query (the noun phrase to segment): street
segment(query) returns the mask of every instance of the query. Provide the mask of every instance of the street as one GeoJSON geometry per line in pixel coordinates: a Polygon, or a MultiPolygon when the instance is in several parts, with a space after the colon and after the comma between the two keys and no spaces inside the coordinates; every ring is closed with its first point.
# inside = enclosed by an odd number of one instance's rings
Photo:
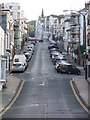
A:
{"type": "Polygon", "coordinates": [[[25,72],[21,73],[12,73],[12,75],[20,79],[26,80],[24,86],[20,95],[12,107],[5,113],[3,117],[8,118],[88,118],[88,114],[85,111],[80,105],[76,99],[73,93],[70,84],[70,80],[76,75],[61,74],[56,72],[55,67],[52,62],[49,55],[48,47],[49,43],[48,41],[43,41],[45,42],[39,42],[35,49],[34,55],[29,63],[28,67],[25,72]]]}

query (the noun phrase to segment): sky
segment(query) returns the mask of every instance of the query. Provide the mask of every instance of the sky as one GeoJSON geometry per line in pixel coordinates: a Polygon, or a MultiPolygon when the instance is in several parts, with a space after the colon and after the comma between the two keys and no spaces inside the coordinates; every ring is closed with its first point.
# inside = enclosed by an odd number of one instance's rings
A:
{"type": "Polygon", "coordinates": [[[44,15],[47,16],[52,14],[57,15],[59,15],[63,13],[63,10],[79,10],[85,7],[85,2],[90,1],[88,0],[0,0],[0,3],[12,2],[16,2],[20,3],[21,9],[24,10],[25,16],[28,20],[37,20],[38,18],[41,14],[42,9],[42,7],[44,11],[44,15]]]}

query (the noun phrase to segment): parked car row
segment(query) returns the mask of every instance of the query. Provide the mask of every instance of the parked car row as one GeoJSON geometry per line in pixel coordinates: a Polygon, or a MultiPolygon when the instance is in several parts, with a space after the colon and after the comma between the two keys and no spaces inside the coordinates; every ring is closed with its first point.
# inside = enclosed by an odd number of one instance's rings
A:
{"type": "Polygon", "coordinates": [[[35,49],[36,44],[37,44],[36,40],[34,41],[33,39],[31,42],[31,40],[27,42],[23,49],[24,49],[23,53],[15,55],[13,59],[13,63],[11,68],[11,72],[24,72],[26,69],[30,60],[31,60],[33,54],[35,49]]]}
{"type": "Polygon", "coordinates": [[[66,58],[59,49],[56,42],[52,40],[51,42],[50,40],[50,45],[48,47],[51,59],[55,66],[56,71],[59,73],[75,74],[80,75],[81,73],[82,72],[78,69],[80,68],[78,68],[74,65],[68,62],[66,58]]]}

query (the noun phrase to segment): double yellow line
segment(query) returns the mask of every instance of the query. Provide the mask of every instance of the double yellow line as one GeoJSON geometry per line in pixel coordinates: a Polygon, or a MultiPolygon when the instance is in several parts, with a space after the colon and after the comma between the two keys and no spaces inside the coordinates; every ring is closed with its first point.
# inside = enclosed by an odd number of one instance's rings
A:
{"type": "Polygon", "coordinates": [[[16,94],[12,100],[10,102],[5,108],[5,110],[4,108],[0,114],[0,117],[6,113],[11,107],[14,103],[18,97],[22,89],[25,82],[25,80],[20,81],[22,82],[21,85],[20,85],[18,90],[16,94]]]}
{"type": "Polygon", "coordinates": [[[88,109],[83,103],[76,92],[73,85],[73,80],[71,80],[70,83],[71,86],[74,94],[76,98],[80,104],[88,114],[90,114],[90,110],[88,110],[88,109]]]}
{"type": "MultiPolygon", "coordinates": [[[[22,82],[15,96],[14,97],[7,106],[0,114],[0,117],[6,113],[11,107],[14,103],[18,97],[22,89],[25,82],[25,80],[22,80],[22,82]]],[[[87,108],[83,103],[77,94],[75,90],[73,85],[73,81],[71,79],[70,83],[71,87],[76,98],[80,104],[85,110],[88,114],[90,114],[90,110],[87,109],[87,108]]]]}

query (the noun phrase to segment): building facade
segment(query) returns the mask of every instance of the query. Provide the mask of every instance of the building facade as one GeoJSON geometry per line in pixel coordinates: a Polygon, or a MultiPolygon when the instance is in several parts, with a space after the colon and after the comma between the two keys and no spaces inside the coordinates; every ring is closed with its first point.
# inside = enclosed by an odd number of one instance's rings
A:
{"type": "Polygon", "coordinates": [[[0,80],[5,80],[6,78],[6,34],[4,30],[3,30],[1,26],[0,27],[0,80]]]}
{"type": "Polygon", "coordinates": [[[24,15],[24,11],[22,9],[21,11],[20,4],[15,2],[11,2],[9,3],[5,3],[5,8],[10,10],[12,17],[13,15],[14,25],[14,46],[17,54],[21,49],[22,48],[23,38],[22,40],[23,36],[22,38],[23,34],[24,34],[27,32],[23,29],[27,27],[25,25],[26,23],[25,24],[26,19],[24,15]]]}
{"type": "Polygon", "coordinates": [[[85,3],[86,13],[87,11],[86,18],[86,55],[87,53],[86,61],[87,69],[86,67],[87,71],[87,78],[90,78],[90,1],[85,3]]]}

